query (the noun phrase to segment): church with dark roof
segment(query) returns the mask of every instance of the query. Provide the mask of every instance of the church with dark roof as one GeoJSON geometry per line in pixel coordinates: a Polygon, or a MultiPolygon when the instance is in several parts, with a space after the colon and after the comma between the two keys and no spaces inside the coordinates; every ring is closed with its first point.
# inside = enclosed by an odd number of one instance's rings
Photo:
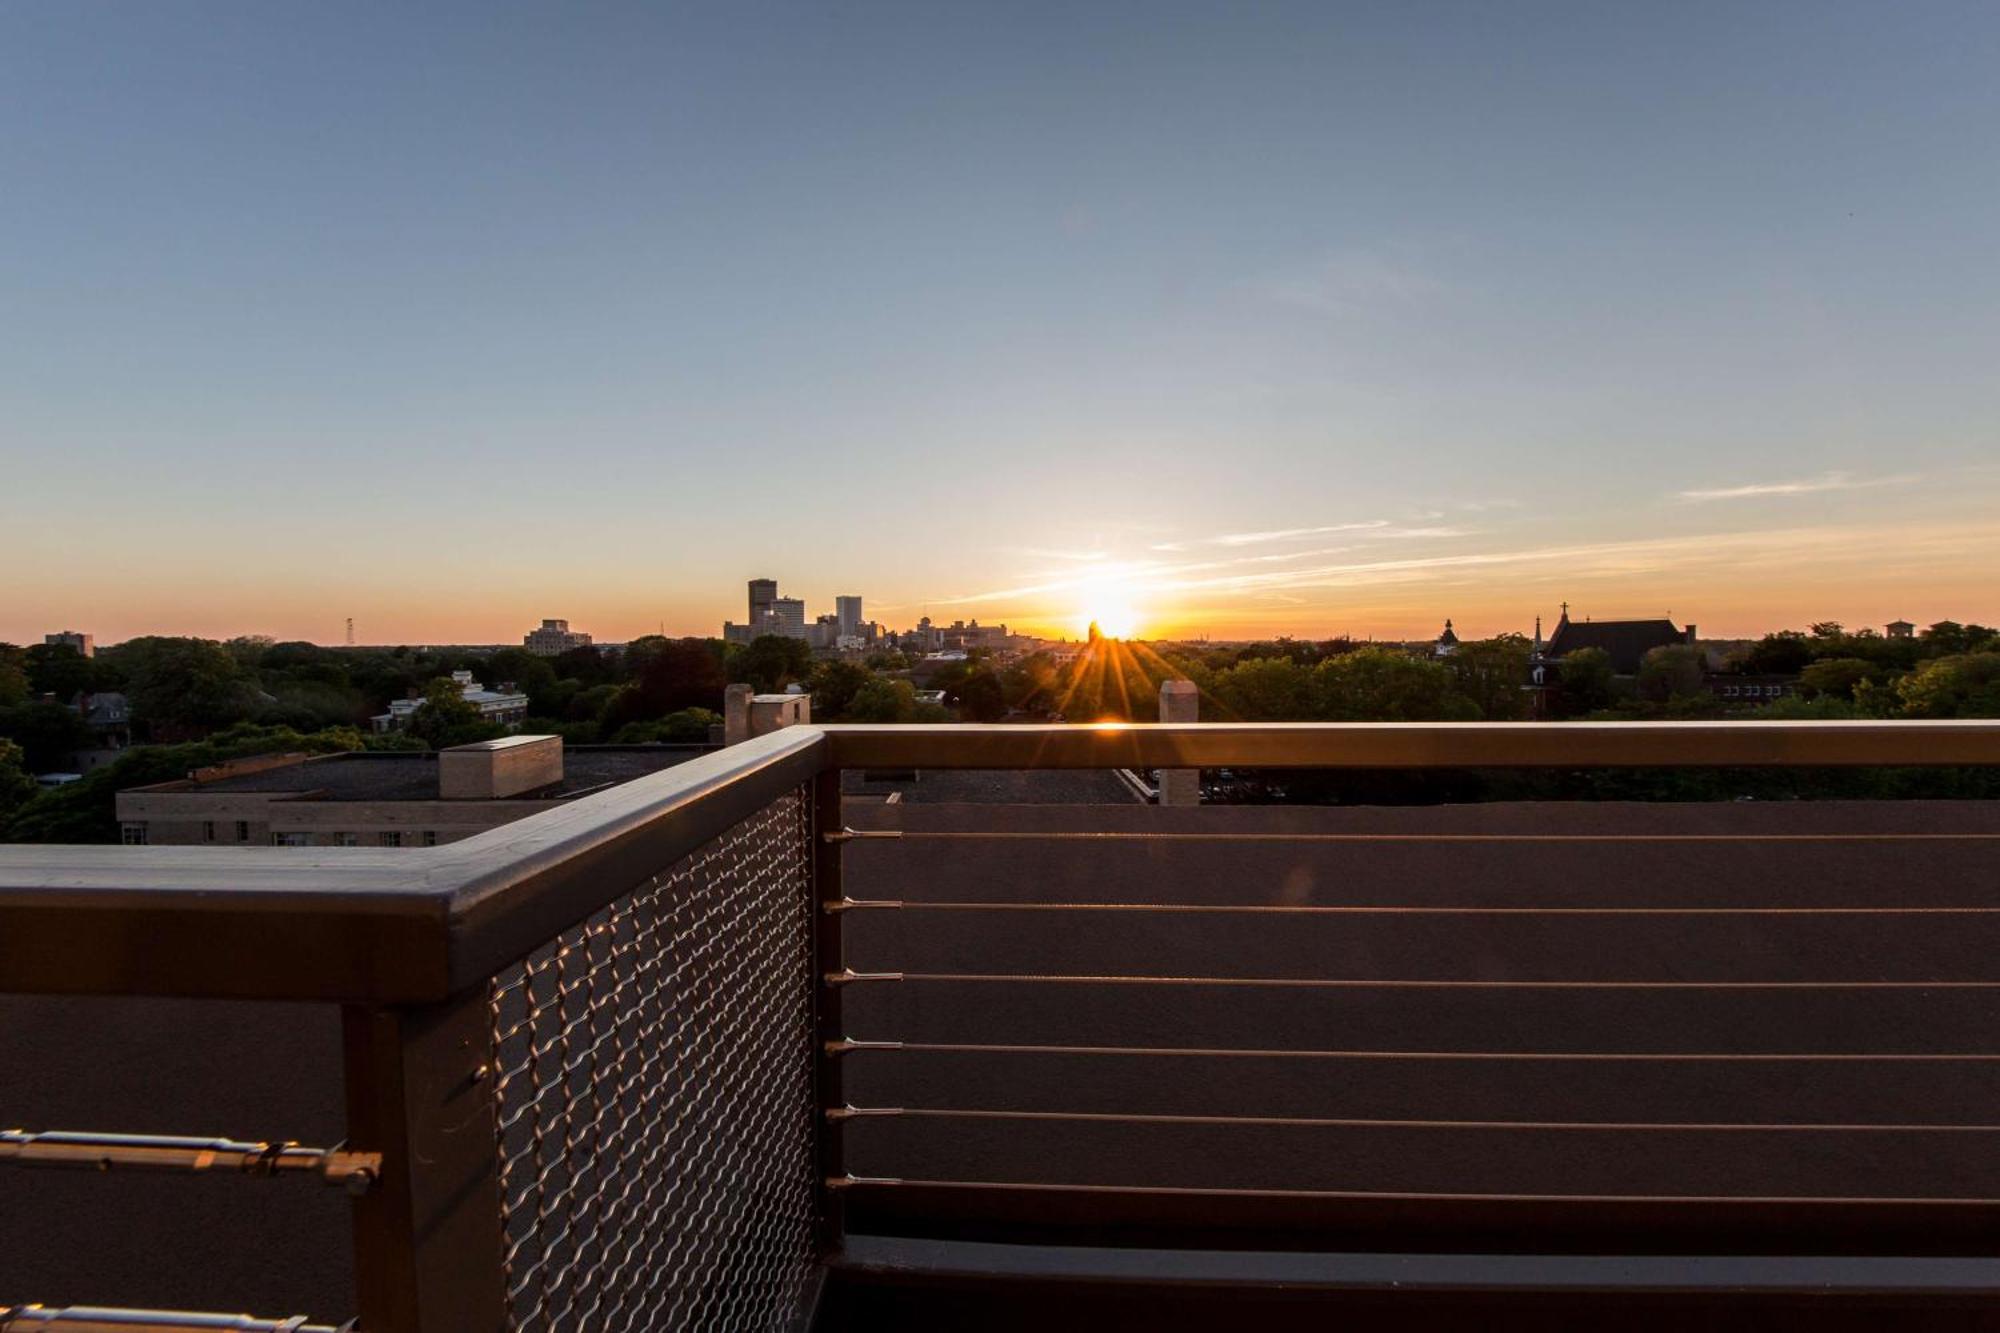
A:
{"type": "Polygon", "coordinates": [[[1609,657],[1613,671],[1621,675],[1634,675],[1639,671],[1645,655],[1655,648],[1695,643],[1697,627],[1676,628],[1669,618],[1595,621],[1586,618],[1580,621],[1570,619],[1568,605],[1564,602],[1561,616],[1540,656],[1547,660],[1558,660],[1572,652],[1588,648],[1602,649],[1609,657]]]}

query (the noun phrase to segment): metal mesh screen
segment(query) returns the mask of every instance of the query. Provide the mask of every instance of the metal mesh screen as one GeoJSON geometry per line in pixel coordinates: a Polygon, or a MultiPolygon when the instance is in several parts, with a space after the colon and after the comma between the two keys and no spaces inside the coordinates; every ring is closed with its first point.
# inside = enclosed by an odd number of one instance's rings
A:
{"type": "Polygon", "coordinates": [[[813,1271],[815,1199],[810,801],[802,789],[783,797],[495,978],[492,991],[502,1203],[510,1327],[522,1330],[771,1330],[793,1322],[813,1271]]]}

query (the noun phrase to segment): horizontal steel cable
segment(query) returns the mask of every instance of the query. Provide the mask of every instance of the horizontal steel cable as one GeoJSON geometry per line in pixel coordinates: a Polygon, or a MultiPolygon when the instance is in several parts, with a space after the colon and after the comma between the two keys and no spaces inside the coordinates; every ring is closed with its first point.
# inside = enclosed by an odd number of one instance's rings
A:
{"type": "Polygon", "coordinates": [[[905,1188],[1161,1196],[1378,1200],[1384,1201],[1621,1204],[1928,1206],[2000,1206],[2000,1198],[1933,1196],[1641,1195],[1573,1193],[1526,1193],[1234,1188],[977,1181],[845,1175],[830,1177],[825,1183],[829,1189],[905,1188]]]}
{"type": "Polygon", "coordinates": [[[1951,842],[2000,840],[2000,832],[1839,833],[1521,834],[1450,833],[1319,833],[1204,831],[954,830],[847,830],[824,834],[831,840],[918,840],[929,841],[976,840],[1202,842],[1564,843],[1699,842],[1885,842],[1951,842]]]}
{"type": "Polygon", "coordinates": [[[1206,986],[1293,989],[1484,989],[1580,990],[1932,990],[2000,989],[2000,981],[1940,980],[1745,981],[1531,980],[1451,979],[1362,979],[1101,975],[914,972],[850,973],[828,973],[823,980],[834,985],[879,981],[947,983],[999,983],[1206,986]]]}
{"type": "Polygon", "coordinates": [[[859,1118],[899,1118],[1301,1128],[1361,1128],[1499,1131],[1669,1133],[1689,1132],[1932,1133],[1997,1133],[1999,1124],[1902,1123],[1532,1121],[1476,1119],[1281,1116],[1054,1111],[975,1108],[845,1107],[825,1110],[827,1118],[836,1122],[859,1118]]]}
{"type": "Polygon", "coordinates": [[[1228,904],[949,901],[844,899],[822,905],[828,911],[877,910],[1037,912],[1126,912],[1252,915],[1376,915],[1663,916],[1686,915],[1756,916],[1864,915],[1869,916],[2000,915],[2000,906],[1836,907],[1626,907],[1452,906],[1228,904]]]}
{"type": "Polygon", "coordinates": [[[1880,1053],[1846,1052],[1698,1053],[1680,1052],[1416,1051],[1182,1047],[873,1041],[830,1043],[829,1054],[870,1053],[936,1053],[1224,1058],[1275,1058],[1374,1061],[1417,1061],[1686,1062],[2000,1062],[2000,1053],[1880,1053]]]}

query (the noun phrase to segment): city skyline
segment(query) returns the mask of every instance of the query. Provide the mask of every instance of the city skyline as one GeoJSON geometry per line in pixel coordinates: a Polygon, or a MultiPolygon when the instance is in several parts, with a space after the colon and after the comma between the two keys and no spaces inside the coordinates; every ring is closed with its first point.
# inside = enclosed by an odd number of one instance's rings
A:
{"type": "Polygon", "coordinates": [[[342,642],[348,616],[364,642],[509,642],[552,615],[610,642],[658,631],[708,635],[736,613],[745,574],[766,571],[818,610],[857,590],[885,624],[963,618],[1074,637],[1094,614],[1144,636],[1424,638],[1449,616],[1470,636],[1525,628],[1564,601],[1600,617],[1671,614],[1727,638],[1809,623],[2000,619],[2000,163],[1989,148],[2000,113],[2000,11],[1971,6],[1270,6],[1252,24],[1217,6],[671,12],[636,6],[489,17],[477,6],[122,6],[84,2],[0,13],[0,85],[19,132],[0,142],[0,281],[11,315],[0,335],[0,639],[23,643],[72,624],[109,642],[153,632],[342,642]]]}

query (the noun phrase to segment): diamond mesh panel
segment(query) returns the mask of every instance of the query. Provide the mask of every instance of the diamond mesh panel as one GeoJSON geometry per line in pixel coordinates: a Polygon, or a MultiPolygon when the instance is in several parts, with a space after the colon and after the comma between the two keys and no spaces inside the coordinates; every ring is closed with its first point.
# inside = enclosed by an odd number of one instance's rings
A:
{"type": "Polygon", "coordinates": [[[815,1197],[810,803],[802,789],[788,794],[496,977],[492,989],[502,1205],[511,1327],[520,1330],[775,1330],[791,1323],[813,1270],[815,1197]]]}

